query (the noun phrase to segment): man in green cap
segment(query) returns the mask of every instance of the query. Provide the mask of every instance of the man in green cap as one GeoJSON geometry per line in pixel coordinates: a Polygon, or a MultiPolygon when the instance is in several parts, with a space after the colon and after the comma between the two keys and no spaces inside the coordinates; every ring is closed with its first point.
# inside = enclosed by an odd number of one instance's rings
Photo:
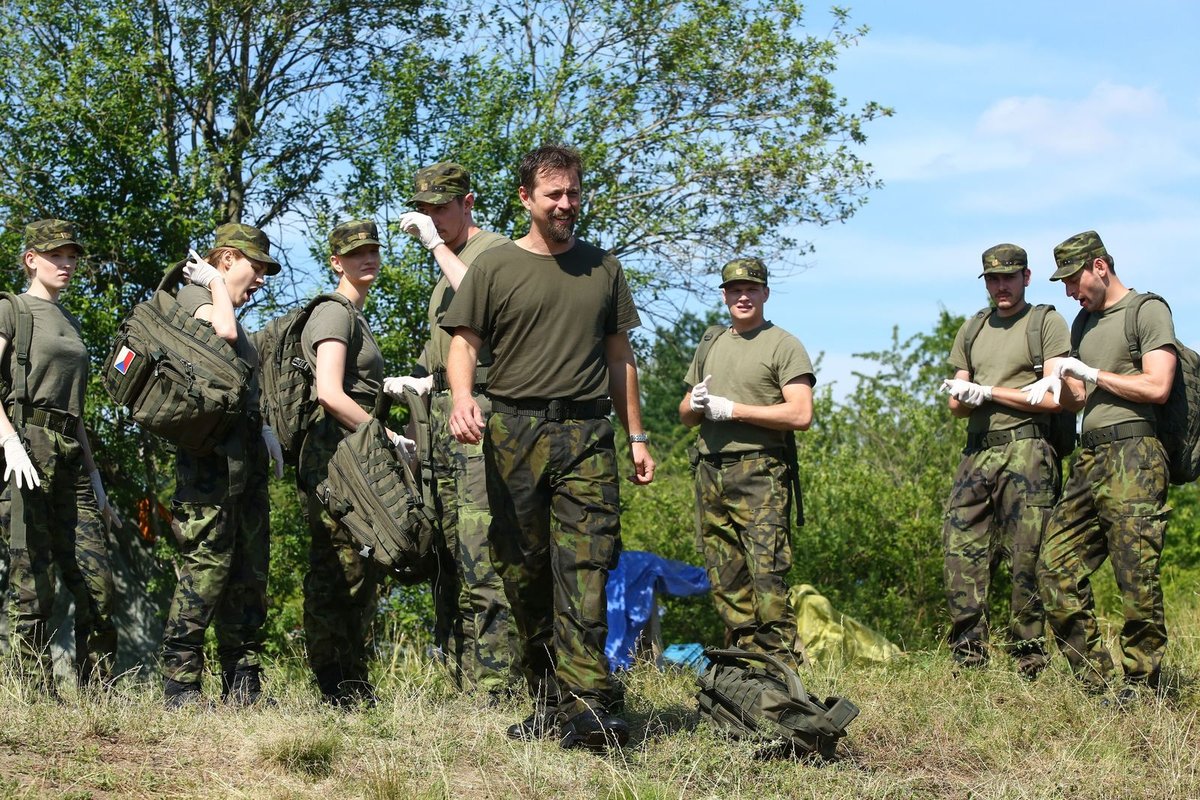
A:
{"type": "MultiPolygon", "coordinates": [[[[451,335],[439,325],[469,267],[480,254],[511,241],[505,235],[482,230],[473,220],[474,201],[469,172],[454,162],[441,162],[417,171],[411,204],[417,209],[400,217],[400,227],[415,236],[431,253],[442,272],[427,306],[431,334],[423,352],[420,375],[385,378],[384,391],[401,400],[406,386],[429,398],[433,469],[441,530],[443,570],[432,581],[435,615],[435,637],[460,688],[478,688],[494,694],[508,690],[514,681],[513,652],[518,646],[515,629],[501,579],[494,566],[487,533],[490,524],[482,444],[459,443],[446,428],[452,404],[445,372],[451,335]]],[[[486,421],[491,405],[485,394],[492,353],[485,347],[479,352],[472,393],[486,421]]]]}
{"type": "Polygon", "coordinates": [[[774,655],[797,667],[804,662],[804,652],[788,597],[787,575],[792,565],[790,527],[793,504],[800,516],[794,432],[807,430],[812,423],[815,370],[806,349],[796,337],[766,320],[764,306],[770,295],[767,267],[759,258],[737,258],[723,266],[721,290],[732,324],[707,331],[683,379],[690,388],[679,404],[680,420],[689,427],[700,426],[695,463],[698,544],[704,554],[714,602],[726,629],[726,644],[774,655]]]}
{"type": "Polygon", "coordinates": [[[1051,515],[1039,563],[1039,582],[1048,620],[1061,650],[1078,678],[1098,693],[1118,685],[1121,676],[1104,644],[1095,614],[1089,578],[1109,556],[1123,601],[1124,621],[1120,636],[1125,685],[1116,695],[1118,705],[1136,700],[1143,687],[1157,688],[1167,638],[1159,564],[1165,536],[1169,477],[1164,447],[1156,436],[1156,410],[1169,399],[1176,371],[1175,335],[1170,311],[1163,302],[1148,301],[1138,310],[1136,330],[1140,361],[1131,354],[1125,331],[1126,315],[1137,294],[1118,279],[1113,259],[1095,231],[1086,231],[1065,240],[1053,249],[1057,268],[1050,280],[1063,280],[1067,295],[1079,302],[1082,311],[1072,330],[1072,355],[1057,363],[1053,376],[1030,390],[1031,399],[1041,392],[1068,392],[1073,398],[1086,399],[1081,430],[1081,451],[1073,465],[1060,502],[1051,515]]]}
{"type": "Polygon", "coordinates": [[[1048,375],[1069,351],[1069,336],[1064,318],[1050,307],[1029,305],[1024,296],[1031,277],[1025,250],[1013,244],[999,244],[983,252],[983,277],[991,305],[966,321],[957,334],[948,360],[956,373],[941,386],[950,394],[949,406],[953,416],[968,418],[966,447],[955,477],[943,528],[945,592],[950,613],[949,645],[954,658],[965,666],[982,666],[989,660],[988,587],[1003,558],[1010,558],[1012,583],[1009,648],[1021,675],[1032,680],[1046,665],[1044,618],[1036,578],[1037,559],[1047,519],[1060,491],[1061,461],[1048,442],[1050,415],[1061,410],[1058,399],[1048,395],[1031,405],[1021,388],[1043,377],[1029,345],[1030,327],[1035,325],[1048,375]]]}

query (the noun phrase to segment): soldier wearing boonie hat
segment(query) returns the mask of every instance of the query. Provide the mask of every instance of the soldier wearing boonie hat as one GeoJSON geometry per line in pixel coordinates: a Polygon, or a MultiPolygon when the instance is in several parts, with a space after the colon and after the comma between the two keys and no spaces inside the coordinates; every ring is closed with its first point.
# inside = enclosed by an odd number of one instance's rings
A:
{"type": "Polygon", "coordinates": [[[795,336],[765,320],[764,304],[769,297],[767,265],[757,257],[740,257],[727,262],[721,271],[722,296],[731,316],[731,326],[715,326],[706,331],[684,378],[691,388],[678,405],[681,422],[690,427],[700,426],[695,463],[696,490],[700,505],[696,532],[713,586],[713,602],[725,626],[727,642],[749,650],[774,655],[795,666],[806,660],[789,599],[787,576],[792,564],[790,532],[793,503],[798,521],[803,522],[795,455],[795,430],[806,430],[811,423],[815,370],[805,347],[795,336]],[[787,430],[779,429],[779,419],[787,419],[787,430]]]}
{"type": "MultiPolygon", "coordinates": [[[[418,370],[412,375],[386,378],[383,387],[394,399],[403,400],[405,386],[429,398],[429,427],[440,512],[442,561],[457,568],[442,570],[431,582],[435,614],[434,643],[441,648],[455,683],[461,688],[484,690],[496,696],[512,691],[520,676],[512,661],[519,644],[504,586],[493,564],[487,535],[491,520],[486,493],[476,490],[486,484],[482,444],[458,443],[447,426],[453,405],[445,370],[452,336],[439,326],[458,288],[477,256],[511,241],[501,234],[483,230],[473,221],[473,197],[469,172],[454,162],[441,162],[417,171],[410,203],[417,209],[402,216],[398,226],[416,237],[431,253],[442,272],[427,304],[430,333],[418,370]]],[[[486,423],[491,411],[490,401],[484,393],[492,359],[490,351],[484,347],[477,360],[472,394],[486,423]]]]}
{"type": "Polygon", "coordinates": [[[1016,659],[1018,673],[1030,679],[1038,675],[1048,662],[1044,642],[1044,618],[1037,583],[1037,558],[1049,513],[1060,486],[1059,460],[1046,438],[1051,416],[1062,408],[1054,399],[1033,405],[1020,388],[1041,378],[1042,363],[1035,363],[1029,347],[1030,327],[1034,325],[1048,371],[1069,352],[1070,342],[1065,319],[1050,306],[1030,306],[1024,297],[1030,278],[1027,251],[1009,242],[987,248],[982,255],[982,273],[992,304],[966,320],[956,335],[949,359],[955,375],[941,385],[950,394],[949,407],[954,416],[968,417],[967,442],[954,481],[943,526],[945,592],[950,619],[948,641],[952,655],[962,666],[982,666],[990,660],[990,629],[987,611],[989,585],[999,561],[990,555],[1000,550],[1010,554],[1012,574],[1008,652],[1016,659]]]}
{"type": "Polygon", "coordinates": [[[1127,684],[1103,703],[1134,703],[1144,688],[1158,685],[1167,636],[1159,571],[1167,518],[1168,468],[1164,448],[1156,435],[1158,411],[1167,400],[1176,376],[1177,346],[1171,313],[1165,303],[1128,289],[1116,275],[1113,259],[1097,233],[1091,229],[1067,238],[1052,250],[1057,268],[1050,279],[1063,281],[1067,294],[1083,307],[1073,329],[1074,354],[1059,363],[1054,375],[1067,382],[1061,393],[1087,398],[1081,425],[1082,448],[1051,517],[1040,557],[1039,577],[1047,618],[1062,651],[1077,677],[1095,692],[1127,684]],[[1105,646],[1087,590],[1088,578],[1109,557],[1122,595],[1125,620],[1120,637],[1122,673],[1105,646]],[[1125,331],[1129,313],[1136,313],[1136,333],[1140,359],[1133,359],[1125,331]]]}

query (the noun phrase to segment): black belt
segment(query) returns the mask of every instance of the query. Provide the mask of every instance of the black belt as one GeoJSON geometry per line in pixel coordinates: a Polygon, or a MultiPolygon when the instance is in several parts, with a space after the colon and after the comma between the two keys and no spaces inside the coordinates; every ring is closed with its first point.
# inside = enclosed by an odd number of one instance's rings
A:
{"type": "Polygon", "coordinates": [[[65,412],[39,408],[26,411],[23,424],[42,428],[53,431],[62,435],[77,438],[79,418],[65,412]]]}
{"type": "Polygon", "coordinates": [[[520,416],[525,416],[555,421],[595,419],[607,417],[612,410],[612,402],[610,398],[601,398],[589,401],[551,400],[508,400],[501,398],[491,397],[492,412],[520,416]]]}
{"type": "Polygon", "coordinates": [[[769,457],[782,458],[783,448],[778,449],[764,449],[739,452],[702,454],[698,456],[700,460],[718,469],[740,461],[769,457]]]}
{"type": "MultiPolygon", "coordinates": [[[[489,367],[485,365],[478,365],[475,370],[473,389],[474,392],[481,393],[485,391],[487,387],[487,380],[489,367]]],[[[432,372],[433,384],[433,391],[437,392],[448,391],[450,388],[445,369],[437,369],[432,372]]]]}
{"type": "Polygon", "coordinates": [[[1029,439],[1046,438],[1046,431],[1040,426],[1032,423],[1028,423],[1012,429],[993,431],[982,433],[968,433],[965,452],[974,452],[1004,445],[1017,441],[1029,439]]]}
{"type": "Polygon", "coordinates": [[[1092,430],[1082,434],[1081,439],[1082,448],[1092,449],[1099,445],[1130,438],[1153,437],[1157,434],[1154,424],[1144,421],[1127,422],[1092,430]]]}

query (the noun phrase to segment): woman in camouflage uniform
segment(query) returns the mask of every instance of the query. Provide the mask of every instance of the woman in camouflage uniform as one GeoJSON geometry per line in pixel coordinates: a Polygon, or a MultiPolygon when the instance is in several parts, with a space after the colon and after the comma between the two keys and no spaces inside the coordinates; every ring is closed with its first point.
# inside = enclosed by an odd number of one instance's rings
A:
{"type": "Polygon", "coordinates": [[[112,597],[112,580],[105,547],[102,518],[121,524],[108,502],[93,459],[82,416],[89,364],[78,321],[57,301],[71,279],[83,252],[72,223],[51,218],[27,225],[22,261],[29,289],[10,303],[0,301],[0,360],[5,388],[0,419],[0,445],[3,449],[5,487],[0,495],[0,567],[8,562],[7,601],[18,664],[53,692],[48,644],[54,633],[48,629],[54,601],[53,565],[57,563],[64,583],[74,596],[77,669],[82,679],[109,679],[117,638],[109,616],[112,597]],[[24,368],[25,392],[18,398],[17,325],[26,313],[33,318],[28,363],[24,368]]]}
{"type": "Polygon", "coordinates": [[[215,452],[200,456],[179,448],[176,458],[176,488],[172,503],[173,527],[182,554],[179,578],[164,629],[162,651],[165,705],[171,709],[202,702],[201,683],[205,630],[214,620],[225,702],[249,706],[262,698],[260,661],[267,608],[267,579],[269,556],[268,458],[275,459],[277,476],[282,476],[282,457],[275,434],[260,421],[258,352],[235,316],[235,309],[245,304],[269,276],[280,272],[279,262],[269,255],[270,242],[262,231],[248,225],[228,223],[217,228],[214,247],[203,260],[193,253],[183,271],[190,284],[178,291],[178,303],[195,318],[209,323],[250,369],[251,378],[245,401],[245,420],[215,452]]]}

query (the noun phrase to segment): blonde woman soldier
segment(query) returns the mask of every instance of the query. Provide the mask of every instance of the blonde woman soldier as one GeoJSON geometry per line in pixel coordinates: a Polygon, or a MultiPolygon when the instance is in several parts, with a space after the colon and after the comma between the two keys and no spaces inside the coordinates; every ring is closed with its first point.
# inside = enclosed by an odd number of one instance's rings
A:
{"type": "Polygon", "coordinates": [[[267,606],[269,539],[268,469],[273,459],[277,477],[282,477],[282,454],[272,429],[262,424],[259,409],[259,353],[234,315],[265,282],[265,276],[280,273],[280,263],[270,255],[270,242],[262,230],[236,222],[218,226],[213,249],[201,260],[194,252],[183,270],[189,284],[180,289],[177,300],[195,318],[210,323],[217,335],[232,345],[238,357],[250,368],[251,379],[245,402],[245,423],[234,430],[221,452],[199,456],[180,448],[176,457],[176,488],[172,503],[173,526],[181,546],[182,566],[164,630],[162,649],[165,706],[172,709],[202,703],[201,682],[204,666],[204,640],[207,627],[214,623],[224,700],[231,705],[249,706],[263,700],[260,663],[267,606]],[[241,451],[242,480],[233,480],[228,453],[241,451]]]}
{"type": "Polygon", "coordinates": [[[0,561],[9,561],[6,595],[15,653],[21,670],[47,691],[54,693],[48,644],[53,632],[48,629],[56,592],[51,566],[58,565],[63,582],[75,599],[76,668],[82,681],[110,678],[117,637],[110,618],[112,586],[102,521],[122,524],[108,501],[94,462],[82,417],[89,367],[88,354],[81,337],[79,322],[59,302],[60,295],[70,282],[83,252],[73,222],[48,218],[26,225],[22,261],[28,288],[11,303],[0,301],[0,368],[5,390],[0,418],[0,445],[3,449],[4,485],[0,498],[0,561]],[[18,327],[22,317],[32,318],[27,364],[22,366],[16,352],[19,346],[18,327]]]}

